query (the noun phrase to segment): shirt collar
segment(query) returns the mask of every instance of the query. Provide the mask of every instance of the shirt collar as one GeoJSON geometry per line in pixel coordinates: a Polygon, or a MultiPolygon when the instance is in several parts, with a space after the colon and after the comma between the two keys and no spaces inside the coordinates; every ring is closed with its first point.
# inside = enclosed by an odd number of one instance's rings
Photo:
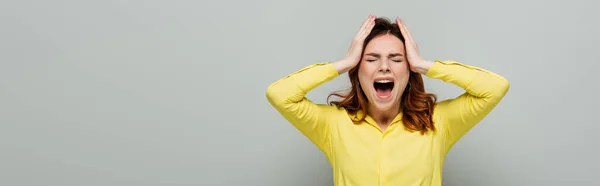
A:
{"type": "MultiPolygon", "coordinates": [[[[374,120],[370,115],[367,115],[365,118],[366,123],[367,123],[381,130],[380,128],[374,120]]],[[[403,114],[402,112],[401,112],[397,114],[390,124],[390,126],[391,126],[398,123],[402,120],[403,114]]],[[[356,114],[351,115],[352,120],[354,121],[358,121],[364,114],[365,113],[361,110],[360,110],[355,113],[356,114]]]]}

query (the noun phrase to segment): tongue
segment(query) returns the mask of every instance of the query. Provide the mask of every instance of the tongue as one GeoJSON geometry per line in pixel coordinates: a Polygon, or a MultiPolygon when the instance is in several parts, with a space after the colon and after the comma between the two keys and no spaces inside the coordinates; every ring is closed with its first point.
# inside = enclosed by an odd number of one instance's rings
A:
{"type": "Polygon", "coordinates": [[[376,91],[376,95],[379,97],[387,97],[391,96],[391,89],[377,89],[376,91]]]}

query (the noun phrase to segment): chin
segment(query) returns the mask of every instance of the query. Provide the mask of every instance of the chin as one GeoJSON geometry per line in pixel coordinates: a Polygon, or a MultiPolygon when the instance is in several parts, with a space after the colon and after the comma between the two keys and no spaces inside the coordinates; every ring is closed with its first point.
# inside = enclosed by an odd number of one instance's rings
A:
{"type": "Polygon", "coordinates": [[[395,107],[399,106],[399,97],[402,95],[398,95],[397,91],[392,89],[389,93],[389,95],[383,96],[381,96],[381,92],[373,91],[371,95],[371,100],[373,108],[379,111],[388,111],[393,110],[398,108],[395,107]]]}
{"type": "Polygon", "coordinates": [[[386,111],[390,110],[395,109],[395,105],[396,107],[397,105],[395,100],[392,100],[388,101],[374,101],[373,104],[374,108],[381,111],[386,111]]]}

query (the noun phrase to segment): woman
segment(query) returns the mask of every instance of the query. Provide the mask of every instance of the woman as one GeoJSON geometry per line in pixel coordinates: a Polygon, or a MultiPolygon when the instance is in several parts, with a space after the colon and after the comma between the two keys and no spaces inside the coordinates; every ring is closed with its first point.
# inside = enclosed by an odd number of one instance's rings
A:
{"type": "Polygon", "coordinates": [[[326,156],[332,165],[334,176],[334,186],[357,185],[362,186],[381,185],[442,185],[442,169],[445,157],[452,146],[497,105],[509,89],[509,83],[505,78],[483,69],[466,65],[453,61],[429,61],[422,58],[415,42],[402,20],[396,18],[396,23],[370,15],[360,28],[352,43],[347,55],[341,60],[331,63],[320,63],[311,65],[275,82],[268,87],[266,94],[268,101],[293,125],[316,145],[326,156]],[[343,97],[341,101],[324,104],[316,104],[304,97],[310,90],[348,71],[352,87],[347,95],[331,94],[343,97]],[[464,89],[465,93],[453,99],[436,102],[436,97],[425,92],[422,75],[454,84],[464,89]]]}

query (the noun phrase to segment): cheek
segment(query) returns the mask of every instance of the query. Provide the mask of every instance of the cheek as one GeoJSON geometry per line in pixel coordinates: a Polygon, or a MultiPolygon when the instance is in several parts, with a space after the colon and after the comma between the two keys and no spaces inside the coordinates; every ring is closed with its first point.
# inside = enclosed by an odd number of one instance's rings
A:
{"type": "Polygon", "coordinates": [[[370,70],[369,65],[366,65],[363,63],[362,62],[358,70],[358,77],[361,79],[359,79],[362,83],[362,81],[367,79],[370,75],[371,74],[370,70]]]}
{"type": "Polygon", "coordinates": [[[371,80],[372,78],[372,73],[369,68],[368,65],[361,65],[359,69],[358,70],[358,75],[360,86],[366,94],[367,93],[368,93],[372,84],[371,80]]]}
{"type": "Polygon", "coordinates": [[[377,63],[375,62],[361,62],[359,68],[359,73],[361,73],[367,75],[372,75],[378,71],[379,67],[377,63]]]}
{"type": "Polygon", "coordinates": [[[361,68],[360,70],[359,68],[358,75],[359,81],[361,85],[363,85],[368,81],[369,77],[366,71],[365,71],[361,68]]]}
{"type": "Polygon", "coordinates": [[[400,84],[404,84],[407,83],[410,77],[410,72],[411,72],[407,64],[408,63],[400,63],[392,67],[394,71],[395,76],[397,76],[400,81],[400,84]]]}
{"type": "Polygon", "coordinates": [[[391,67],[395,70],[393,71],[399,74],[397,75],[408,75],[410,72],[408,64],[409,63],[403,62],[399,63],[395,63],[393,67],[391,67]]]}

